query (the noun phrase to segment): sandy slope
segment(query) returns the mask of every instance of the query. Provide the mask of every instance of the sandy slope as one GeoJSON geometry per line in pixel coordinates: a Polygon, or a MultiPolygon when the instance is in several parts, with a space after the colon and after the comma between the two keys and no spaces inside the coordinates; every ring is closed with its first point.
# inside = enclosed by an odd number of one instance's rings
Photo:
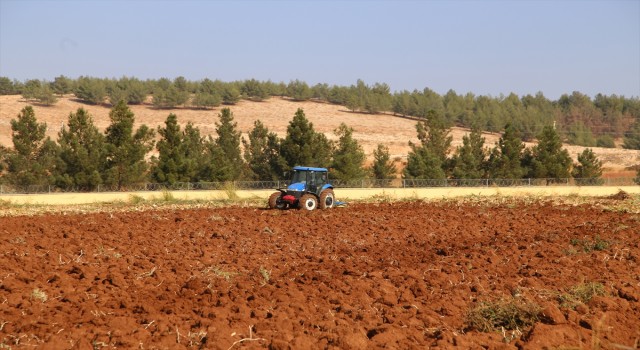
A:
{"type": "MultiPolygon", "coordinates": [[[[415,121],[386,114],[373,115],[349,112],[345,107],[326,103],[310,102],[293,102],[280,98],[272,98],[263,102],[242,101],[236,105],[229,107],[233,113],[239,129],[245,134],[252,129],[254,121],[259,119],[272,131],[278,133],[282,138],[285,134],[287,126],[298,108],[302,108],[309,120],[313,123],[316,130],[327,134],[330,139],[335,139],[334,131],[342,121],[354,129],[354,137],[361,143],[370,160],[378,142],[388,146],[393,157],[397,159],[404,159],[409,150],[408,141],[417,142],[415,127],[415,121]]],[[[144,124],[154,128],[162,125],[170,113],[177,114],[179,123],[183,125],[190,121],[196,125],[204,135],[215,134],[215,125],[222,106],[208,111],[182,108],[172,109],[155,109],[148,105],[130,106],[136,117],[137,125],[144,124]]],[[[68,96],[60,99],[56,105],[50,107],[34,106],[37,119],[41,122],[46,122],[48,126],[48,134],[55,139],[59,130],[68,119],[68,115],[81,107],[89,111],[93,117],[96,125],[103,130],[109,123],[110,106],[97,106],[84,104],[68,96]]],[[[10,121],[16,118],[22,108],[28,104],[20,96],[0,96],[0,144],[12,147],[10,121]]],[[[607,169],[618,171],[640,163],[640,151],[614,149],[594,148],[607,169]]],[[[468,130],[453,127],[451,134],[454,139],[454,146],[460,145],[462,137],[468,130]]],[[[499,135],[486,133],[486,146],[492,147],[498,139],[499,135]]],[[[567,146],[571,156],[575,158],[583,147],[567,146]]]]}

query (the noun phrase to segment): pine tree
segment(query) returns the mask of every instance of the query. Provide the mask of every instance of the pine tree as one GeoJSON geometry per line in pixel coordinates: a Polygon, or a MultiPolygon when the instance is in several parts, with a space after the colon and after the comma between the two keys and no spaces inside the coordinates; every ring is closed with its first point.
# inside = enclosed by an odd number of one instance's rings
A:
{"type": "Polygon", "coordinates": [[[255,120],[253,129],[248,133],[248,141],[244,138],[241,139],[244,147],[244,157],[249,169],[249,177],[254,180],[266,180],[270,179],[270,169],[267,161],[268,151],[266,150],[269,131],[260,120],[255,120]]]}
{"type": "Polygon", "coordinates": [[[591,149],[587,148],[582,153],[577,156],[578,164],[575,165],[571,175],[575,178],[577,185],[600,185],[604,182],[601,178],[602,174],[602,163],[591,149]]]}
{"type": "Polygon", "coordinates": [[[637,117],[636,121],[635,121],[630,130],[627,131],[623,134],[625,135],[624,140],[623,148],[628,149],[640,150],[640,117],[637,117]]]}
{"type": "Polygon", "coordinates": [[[0,76],[0,95],[10,95],[17,94],[19,93],[13,81],[7,77],[3,76],[0,76]]]}
{"type": "Polygon", "coordinates": [[[111,105],[116,105],[120,100],[127,102],[127,93],[126,88],[117,82],[109,81],[106,88],[107,94],[111,105]]]}
{"type": "Polygon", "coordinates": [[[377,148],[373,151],[374,161],[372,166],[372,170],[374,178],[383,180],[386,179],[391,179],[395,178],[397,170],[395,166],[391,161],[389,152],[389,148],[382,144],[378,144],[377,148]]]}
{"type": "Polygon", "coordinates": [[[45,123],[38,123],[33,109],[30,105],[23,108],[17,118],[11,120],[12,138],[14,148],[14,152],[8,154],[7,161],[10,182],[17,186],[46,185],[53,184],[54,181],[53,174],[56,170],[58,151],[58,147],[50,138],[45,136],[47,127],[45,123]]]}
{"type": "Polygon", "coordinates": [[[236,86],[231,84],[226,84],[222,92],[222,102],[225,104],[230,105],[234,105],[240,101],[241,95],[240,91],[236,86]]]}
{"type": "Polygon", "coordinates": [[[431,150],[423,146],[414,144],[410,142],[411,151],[409,153],[407,159],[407,165],[403,172],[403,177],[407,179],[445,179],[446,177],[442,162],[438,156],[434,154],[431,150]]]}
{"type": "Polygon", "coordinates": [[[217,136],[214,140],[211,136],[204,142],[205,156],[205,164],[203,168],[202,175],[203,179],[210,181],[233,181],[242,179],[246,173],[245,164],[242,156],[240,147],[241,137],[240,133],[237,129],[237,123],[234,122],[233,115],[229,108],[223,108],[219,116],[219,122],[216,122],[216,132],[217,136]]]}
{"type": "Polygon", "coordinates": [[[287,128],[287,134],[281,145],[281,153],[289,168],[295,166],[306,166],[327,167],[331,162],[332,145],[324,134],[315,132],[313,125],[306,117],[303,110],[299,108],[290,122],[287,128]]]}
{"type": "Polygon", "coordinates": [[[486,153],[484,149],[484,144],[485,140],[482,136],[481,131],[477,128],[472,128],[470,135],[463,135],[463,145],[457,149],[456,154],[453,159],[454,168],[453,169],[453,177],[459,179],[480,179],[485,177],[486,169],[486,153]]]}
{"type": "Polygon", "coordinates": [[[413,108],[412,109],[413,101],[410,92],[405,90],[399,93],[397,93],[393,96],[392,109],[393,113],[399,115],[404,116],[408,116],[413,108]]]}
{"type": "Polygon", "coordinates": [[[364,109],[368,112],[373,114],[378,113],[382,111],[388,111],[392,109],[393,104],[392,97],[390,93],[390,89],[388,85],[384,83],[375,83],[373,87],[368,91],[364,104],[364,109]]]}
{"type": "Polygon", "coordinates": [[[49,84],[45,83],[41,86],[41,87],[37,94],[36,99],[37,102],[46,106],[50,106],[54,104],[58,101],[57,97],[54,94],[51,88],[50,88],[49,84]]]}
{"type": "Polygon", "coordinates": [[[204,161],[199,176],[202,181],[209,181],[218,182],[231,181],[235,180],[230,175],[232,172],[231,165],[227,160],[221,148],[217,143],[215,139],[210,136],[203,142],[203,148],[204,150],[203,155],[204,161]]]}
{"type": "Polygon", "coordinates": [[[263,84],[258,81],[254,79],[252,79],[244,82],[244,83],[241,89],[241,94],[246,98],[253,101],[262,101],[268,98],[269,96],[268,92],[263,84]]]}
{"type": "Polygon", "coordinates": [[[111,124],[106,128],[107,156],[107,162],[105,184],[115,185],[119,189],[125,186],[145,180],[148,165],[145,160],[146,154],[153,148],[154,142],[153,140],[154,132],[145,125],[139,126],[134,135],[133,130],[135,119],[134,113],[129,108],[124,101],[120,101],[111,110],[109,114],[111,124]]]}
{"type": "Polygon", "coordinates": [[[243,160],[240,146],[241,142],[241,133],[237,129],[237,124],[234,120],[233,114],[229,108],[223,108],[219,116],[219,122],[216,122],[216,131],[217,135],[216,144],[222,153],[224,163],[226,168],[228,169],[224,177],[224,181],[235,180],[239,180],[243,178],[245,165],[243,160]]]}
{"type": "Polygon", "coordinates": [[[158,108],[174,108],[186,104],[189,99],[189,95],[188,91],[184,91],[180,89],[174,85],[170,85],[167,89],[158,89],[154,90],[153,95],[153,105],[158,108]]]}
{"type": "Polygon", "coordinates": [[[55,80],[51,83],[51,87],[55,93],[61,96],[73,92],[73,81],[63,75],[61,75],[53,79],[55,80]]]}
{"type": "Polygon", "coordinates": [[[202,172],[206,164],[204,139],[201,135],[200,130],[190,122],[188,122],[182,134],[182,144],[183,166],[182,173],[187,181],[192,182],[200,182],[202,172]]]}
{"type": "Polygon", "coordinates": [[[159,127],[158,132],[162,138],[155,144],[158,151],[158,159],[152,171],[152,179],[161,183],[173,184],[177,182],[185,182],[189,180],[183,175],[184,163],[182,136],[177,120],[177,116],[172,113],[166,119],[164,128],[159,127]]]}
{"type": "Polygon", "coordinates": [[[423,146],[427,148],[436,156],[437,156],[442,164],[446,162],[453,138],[449,135],[449,131],[446,127],[443,119],[433,111],[430,111],[427,116],[427,122],[418,122],[416,126],[417,132],[417,136],[423,146]]]}
{"type": "Polygon", "coordinates": [[[107,94],[106,87],[104,81],[99,79],[86,77],[80,77],[77,81],[77,86],[74,92],[77,98],[89,103],[99,105],[103,103],[107,94]]]}
{"type": "Polygon", "coordinates": [[[250,177],[254,180],[273,181],[281,179],[283,173],[286,167],[285,161],[280,154],[279,147],[280,140],[275,133],[269,131],[259,119],[254,122],[254,127],[250,132],[248,136],[249,140],[242,139],[245,151],[244,156],[250,172],[250,177]]]}
{"type": "Polygon", "coordinates": [[[452,140],[448,130],[444,127],[444,123],[435,112],[431,111],[427,122],[421,121],[416,124],[417,136],[420,141],[420,144],[409,143],[411,150],[408,155],[407,166],[403,173],[404,177],[410,179],[442,179],[446,178],[448,169],[448,161],[447,157],[452,140]]]}
{"type": "Polygon", "coordinates": [[[222,98],[218,94],[205,92],[198,92],[194,97],[192,102],[194,106],[205,109],[219,106],[222,102],[222,98]]]}
{"type": "Polygon", "coordinates": [[[22,96],[26,101],[32,100],[36,98],[41,88],[42,84],[39,79],[33,79],[26,81],[22,89],[22,96]]]}
{"type": "Polygon", "coordinates": [[[76,186],[83,190],[93,190],[103,182],[102,174],[104,170],[106,162],[105,141],[103,135],[94,124],[91,115],[84,108],[80,108],[74,113],[70,113],[67,124],[58,134],[58,143],[60,146],[60,158],[62,165],[59,173],[56,178],[56,184],[61,187],[69,187],[76,186]]]}
{"type": "Polygon", "coordinates": [[[49,83],[35,79],[26,82],[22,93],[23,98],[28,101],[33,101],[46,106],[51,106],[57,102],[57,98],[54,94],[49,83]]]}
{"type": "Polygon", "coordinates": [[[531,153],[529,176],[533,178],[546,178],[550,181],[569,177],[572,161],[567,150],[562,148],[562,143],[558,134],[553,126],[545,126],[542,133],[538,139],[538,144],[532,148],[531,153]]]}
{"type": "Polygon", "coordinates": [[[0,145],[0,184],[2,184],[6,182],[6,180],[7,176],[6,171],[8,167],[7,164],[7,160],[10,154],[11,154],[11,150],[7,148],[2,145],[0,145]]]}
{"type": "Polygon", "coordinates": [[[219,106],[222,102],[222,95],[221,97],[222,86],[219,81],[214,82],[209,79],[204,79],[198,86],[194,97],[192,103],[195,106],[199,108],[205,108],[203,109],[219,106]]]}
{"type": "Polygon", "coordinates": [[[596,146],[596,140],[593,135],[591,131],[581,120],[572,125],[568,133],[567,138],[568,143],[581,146],[590,147],[596,146]]]}
{"type": "Polygon", "coordinates": [[[344,123],[341,123],[339,127],[335,130],[335,134],[339,137],[333,157],[331,177],[341,181],[357,180],[362,179],[366,176],[366,172],[363,166],[366,157],[364,151],[357,141],[353,137],[353,129],[349,127],[344,123]]]}
{"type": "Polygon", "coordinates": [[[597,147],[610,148],[616,148],[615,142],[614,138],[610,135],[603,135],[598,137],[596,141],[596,145],[597,147]]]}
{"type": "Polygon", "coordinates": [[[9,149],[2,145],[0,145],[0,176],[1,178],[4,174],[5,169],[6,171],[6,159],[9,153],[9,149]]]}
{"type": "Polygon", "coordinates": [[[311,98],[312,91],[309,87],[306,82],[296,80],[290,82],[287,86],[286,91],[287,95],[294,100],[299,101],[305,101],[311,98]]]}
{"type": "Polygon", "coordinates": [[[126,83],[127,99],[127,103],[131,105],[141,104],[144,103],[147,97],[148,93],[147,87],[143,82],[136,78],[125,78],[126,83]]]}
{"type": "Polygon", "coordinates": [[[495,179],[520,179],[524,177],[526,170],[523,166],[522,161],[523,153],[525,146],[520,139],[518,131],[510,124],[506,124],[504,133],[490,153],[488,162],[489,172],[489,177],[495,179]]]}

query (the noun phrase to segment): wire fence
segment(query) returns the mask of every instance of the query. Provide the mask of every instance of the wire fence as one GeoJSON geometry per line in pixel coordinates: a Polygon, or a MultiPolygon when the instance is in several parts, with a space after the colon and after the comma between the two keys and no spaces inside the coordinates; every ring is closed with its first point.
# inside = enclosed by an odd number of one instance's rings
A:
{"type": "MultiPolygon", "coordinates": [[[[596,179],[592,178],[578,179],[574,178],[548,179],[531,178],[523,179],[386,179],[366,179],[346,181],[333,180],[332,185],[337,188],[431,188],[454,187],[526,187],[549,186],[629,186],[638,185],[637,179],[627,177],[623,178],[614,178],[596,179]]],[[[235,181],[231,182],[200,182],[194,183],[182,182],[170,184],[162,183],[148,183],[132,184],[124,186],[110,185],[99,185],[94,188],[78,187],[59,187],[51,185],[32,185],[28,186],[0,185],[0,195],[11,194],[69,193],[104,192],[132,192],[155,191],[192,191],[215,190],[233,191],[238,190],[255,190],[284,188],[290,183],[287,181],[235,181]]]]}

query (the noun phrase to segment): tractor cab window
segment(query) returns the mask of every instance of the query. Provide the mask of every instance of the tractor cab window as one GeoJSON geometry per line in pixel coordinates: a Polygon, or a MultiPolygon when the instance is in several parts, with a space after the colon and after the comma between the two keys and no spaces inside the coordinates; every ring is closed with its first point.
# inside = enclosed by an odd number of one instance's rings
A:
{"type": "Polygon", "coordinates": [[[307,176],[308,179],[307,188],[308,191],[314,193],[317,191],[317,181],[318,181],[320,177],[318,173],[314,171],[310,171],[307,176]]]}
{"type": "Polygon", "coordinates": [[[308,177],[309,185],[314,186],[315,186],[316,182],[316,177],[317,173],[312,171],[310,173],[309,171],[308,177]]]}
{"type": "Polygon", "coordinates": [[[295,171],[293,172],[293,176],[291,182],[292,183],[306,183],[306,177],[307,173],[303,171],[295,171]]]}

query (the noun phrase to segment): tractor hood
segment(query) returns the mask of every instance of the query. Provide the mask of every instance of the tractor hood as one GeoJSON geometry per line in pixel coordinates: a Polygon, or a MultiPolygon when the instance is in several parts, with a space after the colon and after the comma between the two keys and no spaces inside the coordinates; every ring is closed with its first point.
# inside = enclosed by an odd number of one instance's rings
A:
{"type": "Polygon", "coordinates": [[[305,183],[303,182],[296,182],[298,183],[293,183],[288,186],[287,189],[287,190],[294,191],[305,191],[305,183]]]}

